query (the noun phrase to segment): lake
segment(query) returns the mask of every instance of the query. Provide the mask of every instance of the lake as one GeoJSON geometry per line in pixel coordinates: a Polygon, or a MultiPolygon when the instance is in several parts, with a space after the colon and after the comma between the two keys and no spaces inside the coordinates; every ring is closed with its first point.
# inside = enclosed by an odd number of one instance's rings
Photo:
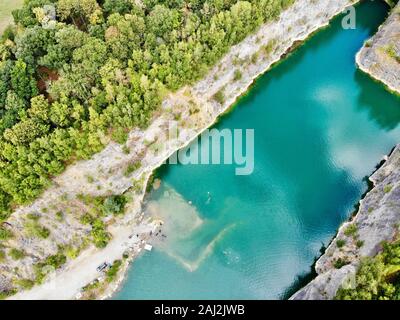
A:
{"type": "Polygon", "coordinates": [[[260,78],[246,95],[240,99],[231,112],[221,118],[214,127],[218,129],[255,129],[255,171],[250,176],[235,176],[235,165],[164,165],[156,174],[162,181],[160,189],[149,194],[147,212],[165,220],[164,236],[154,241],[154,250],[141,255],[133,264],[126,281],[115,299],[282,299],[301,284],[304,277],[310,274],[312,264],[319,255],[322,247],[328,245],[338,228],[355,211],[354,206],[368,187],[365,179],[382,159],[400,140],[400,99],[386,91],[383,86],[356,69],[355,56],[362,45],[377,29],[387,16],[388,8],[383,2],[367,1],[357,7],[357,29],[344,31],[341,26],[341,17],[336,18],[329,27],[319,32],[293,53],[260,78]]]}

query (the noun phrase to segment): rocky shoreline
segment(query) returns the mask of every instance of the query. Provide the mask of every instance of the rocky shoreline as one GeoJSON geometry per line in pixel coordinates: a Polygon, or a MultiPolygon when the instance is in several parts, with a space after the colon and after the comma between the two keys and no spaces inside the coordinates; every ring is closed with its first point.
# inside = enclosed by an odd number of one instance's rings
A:
{"type": "Polygon", "coordinates": [[[375,36],[365,43],[364,47],[359,52],[356,57],[356,61],[359,68],[366,73],[370,74],[373,78],[382,82],[392,91],[396,93],[400,93],[400,11],[400,3],[398,3],[385,23],[380,28],[375,36]]]}
{"type": "Polygon", "coordinates": [[[347,283],[353,281],[358,266],[362,257],[374,257],[381,249],[381,242],[386,241],[393,241],[399,233],[400,211],[400,143],[394,150],[382,167],[377,170],[369,179],[375,187],[360,201],[359,209],[355,217],[341,226],[337,235],[325,252],[316,263],[315,268],[318,276],[306,286],[291,297],[292,300],[329,300],[334,298],[338,289],[347,283]]]}
{"type": "MultiPolygon", "coordinates": [[[[328,25],[330,20],[348,6],[357,2],[356,0],[299,0],[282,14],[279,19],[263,26],[254,34],[232,48],[226,56],[212,69],[206,77],[195,85],[170,94],[163,103],[162,108],[149,127],[144,132],[138,129],[131,132],[125,147],[112,142],[101,152],[89,160],[79,162],[69,167],[40,198],[31,205],[17,209],[9,220],[17,236],[11,241],[14,246],[24,246],[28,254],[27,258],[17,264],[28,277],[31,273],[34,262],[54,253],[60,242],[64,245],[72,245],[68,242],[87,234],[87,230],[78,223],[78,219],[71,214],[66,224],[54,222],[54,213],[46,209],[52,207],[56,208],[58,204],[75,202],[78,208],[82,205],[77,197],[82,194],[93,196],[103,196],[128,192],[139,183],[139,191],[134,193],[125,217],[119,218],[107,228],[113,238],[106,249],[100,250],[91,246],[83,251],[77,259],[71,260],[49,281],[28,291],[23,291],[14,296],[15,299],[75,299],[83,286],[100,277],[95,267],[103,262],[121,258],[130,246],[128,236],[137,229],[148,231],[152,228],[151,223],[142,216],[142,202],[149,179],[153,171],[164,163],[173,153],[189,144],[198,135],[217,121],[218,117],[229,109],[241,95],[247,91],[257,77],[261,75],[284,56],[296,42],[303,41],[320,28],[328,25]],[[45,241],[27,239],[21,231],[27,215],[33,211],[41,213],[41,220],[53,223],[51,238],[45,241]],[[171,140],[168,134],[171,123],[180,129],[178,136],[171,140]],[[125,170],[133,161],[141,164],[140,168],[127,175],[125,170]],[[217,102],[214,97],[216,93],[222,91],[225,98],[223,103],[217,102]],[[240,70],[242,77],[236,80],[234,76],[236,70],[240,70]]],[[[13,266],[0,265],[0,275],[6,278],[13,273],[13,266]]],[[[136,254],[132,254],[121,269],[117,282],[121,283],[128,264],[136,254]]],[[[118,287],[112,282],[100,298],[108,297],[118,287]]]]}
{"type": "MultiPolygon", "coordinates": [[[[351,284],[354,279],[362,257],[374,257],[381,249],[381,241],[391,241],[398,238],[400,217],[400,143],[395,148],[382,167],[377,170],[369,179],[374,184],[372,190],[360,201],[359,210],[352,220],[342,225],[337,234],[325,252],[316,263],[315,268],[318,276],[306,286],[292,296],[290,300],[329,300],[335,297],[338,289],[342,286],[351,284]]],[[[381,26],[377,34],[364,45],[357,55],[356,60],[360,69],[386,85],[389,90],[400,93],[400,59],[395,57],[400,57],[400,2],[394,9],[387,21],[381,26]]]]}

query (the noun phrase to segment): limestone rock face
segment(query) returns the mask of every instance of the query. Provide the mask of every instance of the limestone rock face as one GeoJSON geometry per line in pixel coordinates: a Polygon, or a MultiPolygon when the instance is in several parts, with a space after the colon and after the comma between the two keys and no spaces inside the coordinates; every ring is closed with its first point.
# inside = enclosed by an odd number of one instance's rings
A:
{"type": "Polygon", "coordinates": [[[384,24],[380,28],[377,34],[365,44],[357,56],[357,63],[360,69],[369,74],[376,79],[381,81],[392,90],[400,93],[400,1],[392,12],[390,16],[384,24]]]}

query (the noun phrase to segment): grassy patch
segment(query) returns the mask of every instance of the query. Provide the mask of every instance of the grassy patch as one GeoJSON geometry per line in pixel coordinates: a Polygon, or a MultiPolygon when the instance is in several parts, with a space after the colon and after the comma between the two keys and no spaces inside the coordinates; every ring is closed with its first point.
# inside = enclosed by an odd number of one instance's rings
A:
{"type": "Polygon", "coordinates": [[[392,190],[392,186],[390,185],[386,185],[384,188],[384,192],[387,193],[388,193],[392,190]]]}
{"type": "Polygon", "coordinates": [[[358,229],[356,225],[355,224],[351,224],[344,230],[344,234],[347,236],[351,237],[355,237],[357,234],[358,229]]]}
{"type": "Polygon", "coordinates": [[[107,281],[110,282],[114,281],[116,276],[117,275],[120,268],[122,264],[122,261],[120,260],[116,260],[107,272],[106,275],[107,277],[107,281]]]}
{"type": "Polygon", "coordinates": [[[225,96],[222,89],[220,90],[219,91],[215,93],[213,97],[215,101],[221,104],[223,104],[225,101],[225,96]]]}
{"type": "Polygon", "coordinates": [[[11,231],[7,229],[0,227],[0,241],[8,240],[8,239],[12,238],[13,235],[11,231]]]}
{"type": "Polygon", "coordinates": [[[234,76],[234,80],[237,81],[241,80],[243,76],[241,71],[237,69],[236,71],[235,69],[234,76]]]}
{"type": "Polygon", "coordinates": [[[338,258],[334,263],[334,267],[337,269],[339,269],[348,264],[350,263],[346,260],[341,258],[338,258]]]}
{"type": "Polygon", "coordinates": [[[25,223],[24,227],[28,235],[32,236],[37,238],[46,239],[50,236],[50,231],[45,227],[36,221],[30,221],[26,223],[25,223]]]}
{"type": "Polygon", "coordinates": [[[21,6],[23,2],[23,0],[1,0],[0,3],[0,34],[2,33],[9,23],[10,24],[12,21],[12,16],[11,14],[13,10],[21,6]]]}
{"type": "Polygon", "coordinates": [[[141,163],[142,162],[138,161],[137,162],[129,164],[126,169],[124,173],[125,178],[126,177],[129,177],[130,175],[141,167],[141,163]]]}
{"type": "Polygon", "coordinates": [[[10,257],[14,260],[19,260],[25,257],[25,252],[14,248],[9,251],[9,253],[10,257]]]}

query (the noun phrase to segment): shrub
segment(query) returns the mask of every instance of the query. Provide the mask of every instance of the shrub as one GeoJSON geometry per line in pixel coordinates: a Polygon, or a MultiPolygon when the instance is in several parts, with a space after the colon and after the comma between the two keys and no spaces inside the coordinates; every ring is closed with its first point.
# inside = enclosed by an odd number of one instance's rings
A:
{"type": "Polygon", "coordinates": [[[79,254],[80,250],[77,248],[75,248],[71,246],[72,247],[67,247],[65,251],[65,255],[70,259],[72,259],[72,260],[77,258],[79,254]]]}
{"type": "Polygon", "coordinates": [[[5,260],[6,256],[5,252],[2,250],[0,250],[0,263],[5,260]]]}
{"type": "Polygon", "coordinates": [[[4,241],[9,239],[13,237],[13,235],[11,231],[5,228],[0,227],[0,241],[4,241]]]}
{"type": "Polygon", "coordinates": [[[277,42],[276,39],[273,39],[269,41],[268,44],[263,47],[264,52],[267,56],[271,54],[274,49],[277,42]]]}
{"type": "Polygon", "coordinates": [[[253,54],[251,58],[251,62],[254,64],[257,63],[259,56],[258,52],[257,52],[253,54]]]}
{"type": "Polygon", "coordinates": [[[35,282],[29,279],[19,279],[15,281],[15,284],[25,290],[29,290],[30,289],[34,286],[35,282]]]}
{"type": "Polygon", "coordinates": [[[364,241],[360,240],[359,239],[356,243],[357,248],[361,248],[364,244],[364,241]]]}
{"type": "Polygon", "coordinates": [[[358,229],[356,225],[356,224],[353,223],[349,225],[344,231],[344,233],[345,235],[351,237],[349,236],[355,237],[357,235],[357,231],[358,229]]]}
{"type": "Polygon", "coordinates": [[[222,89],[220,90],[216,93],[215,93],[213,97],[215,101],[221,104],[223,104],[225,101],[225,96],[222,89]]]}
{"type": "Polygon", "coordinates": [[[390,185],[386,185],[384,188],[384,192],[387,193],[388,193],[392,190],[392,186],[390,185]]]}
{"type": "Polygon", "coordinates": [[[35,281],[37,282],[35,283],[41,284],[46,277],[48,275],[49,271],[46,267],[50,267],[55,269],[54,270],[60,269],[59,268],[63,265],[64,265],[67,259],[65,255],[63,253],[59,252],[57,254],[49,256],[42,262],[38,263],[34,265],[36,277],[35,281]]]}
{"type": "Polygon", "coordinates": [[[29,213],[28,215],[27,213],[27,218],[31,220],[36,221],[40,220],[40,215],[33,213],[29,213]]]}
{"type": "Polygon", "coordinates": [[[117,215],[123,213],[127,200],[125,196],[121,195],[116,195],[108,197],[104,200],[102,210],[103,208],[103,212],[107,215],[112,214],[117,215]]]}
{"type": "Polygon", "coordinates": [[[112,282],[115,278],[122,264],[121,260],[116,260],[106,273],[107,279],[108,282],[112,282]]]}
{"type": "Polygon", "coordinates": [[[236,71],[235,69],[234,76],[234,80],[236,81],[241,80],[243,76],[241,71],[237,69],[236,71]]]}
{"type": "Polygon", "coordinates": [[[337,269],[339,269],[348,264],[350,263],[346,260],[341,258],[338,258],[334,263],[334,267],[337,269]]]}
{"type": "Polygon", "coordinates": [[[18,291],[14,288],[6,291],[4,291],[0,292],[0,300],[3,300],[7,298],[16,294],[17,292],[18,291]]]}
{"type": "Polygon", "coordinates": [[[59,252],[60,253],[47,257],[44,263],[44,265],[48,266],[52,266],[53,268],[58,269],[63,265],[64,265],[67,259],[65,255],[59,252]]]}
{"type": "Polygon", "coordinates": [[[9,252],[10,257],[14,260],[19,260],[25,257],[25,252],[23,250],[19,250],[15,248],[12,248],[9,252]]]}
{"type": "Polygon", "coordinates": [[[342,239],[338,239],[336,242],[336,244],[338,248],[342,248],[346,243],[346,240],[342,239]]]}
{"type": "Polygon", "coordinates": [[[93,222],[92,226],[92,230],[91,233],[93,240],[93,242],[97,248],[105,248],[110,240],[110,236],[107,231],[104,223],[101,219],[97,219],[93,222]]]}
{"type": "Polygon", "coordinates": [[[124,173],[125,178],[126,177],[130,176],[130,175],[141,167],[141,162],[139,161],[136,162],[128,165],[124,173]]]}
{"type": "Polygon", "coordinates": [[[130,148],[125,144],[122,149],[123,153],[126,154],[130,154],[130,148]]]}
{"type": "Polygon", "coordinates": [[[125,144],[128,138],[128,135],[125,129],[121,128],[116,128],[112,133],[112,139],[118,143],[122,145],[123,144],[125,144]]]}
{"type": "Polygon", "coordinates": [[[57,221],[61,221],[60,222],[64,220],[64,216],[63,212],[60,211],[56,212],[56,215],[55,213],[57,221]]]}
{"type": "Polygon", "coordinates": [[[43,239],[47,239],[50,235],[50,230],[43,226],[39,223],[35,221],[33,221],[25,223],[25,229],[28,235],[29,234],[31,236],[43,239]]]}

